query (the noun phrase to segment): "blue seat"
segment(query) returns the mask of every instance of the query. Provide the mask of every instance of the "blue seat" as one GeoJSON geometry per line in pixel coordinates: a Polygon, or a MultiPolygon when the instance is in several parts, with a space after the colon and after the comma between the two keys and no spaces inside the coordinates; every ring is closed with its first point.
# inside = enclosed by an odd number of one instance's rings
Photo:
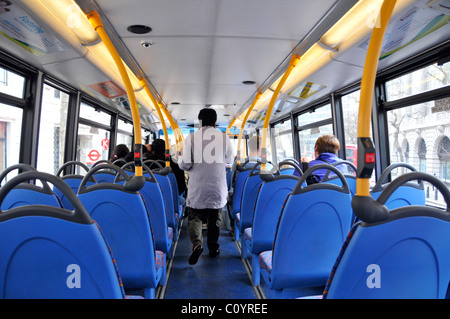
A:
{"type": "Polygon", "coordinates": [[[101,232],[70,188],[57,177],[50,174],[34,171],[29,171],[18,175],[7,183],[0,191],[0,204],[11,190],[22,182],[32,179],[38,179],[43,182],[50,182],[61,190],[74,208],[74,212],[52,206],[36,205],[23,206],[0,212],[0,286],[0,298],[26,299],[33,298],[62,298],[66,299],[81,298],[100,298],[113,299],[125,297],[120,278],[106,242],[101,232]]]}
{"type": "MultiPolygon", "coordinates": [[[[351,168],[351,170],[347,170],[347,172],[342,172],[343,175],[349,187],[352,198],[356,193],[356,186],[357,182],[356,175],[357,167],[351,162],[341,160],[343,161],[339,161],[329,164],[333,166],[339,168],[339,166],[345,165],[351,168]]],[[[332,171],[327,171],[321,182],[333,184],[338,185],[343,185],[337,175],[329,173],[332,171]]],[[[351,226],[352,226],[356,219],[355,215],[352,213],[351,226]]]]}
{"type": "MultiPolygon", "coordinates": [[[[85,172],[89,172],[89,168],[83,163],[78,161],[68,161],[61,166],[57,172],[56,176],[61,178],[72,190],[76,194],[78,191],[79,186],[84,176],[80,174],[69,174],[61,176],[61,175],[68,167],[75,166],[79,166],[85,170],[85,172]]],[[[70,202],[61,191],[57,188],[53,186],[53,192],[57,195],[61,202],[63,208],[70,210],[74,209],[73,208],[70,202]]],[[[86,183],[88,186],[97,183],[97,182],[93,176],[92,179],[86,183]]]]}
{"type": "Polygon", "coordinates": [[[261,274],[270,289],[281,290],[285,288],[303,288],[324,286],[333,265],[350,228],[350,222],[352,215],[350,191],[344,177],[339,170],[329,164],[321,164],[312,167],[306,171],[298,181],[294,189],[287,199],[279,220],[272,250],[262,252],[259,257],[261,274]],[[343,187],[325,183],[320,183],[307,186],[302,186],[313,170],[329,168],[340,177],[343,187]]]}
{"type": "Polygon", "coordinates": [[[259,253],[272,249],[277,225],[282,208],[286,200],[287,196],[291,193],[298,181],[299,177],[291,175],[281,175],[270,177],[266,173],[262,177],[265,181],[261,184],[255,208],[252,225],[244,230],[244,239],[242,249],[244,259],[249,252],[252,257],[252,281],[254,286],[258,286],[260,282],[259,259],[259,253]]]}
{"type": "Polygon", "coordinates": [[[183,215],[183,208],[179,201],[178,186],[177,181],[175,175],[172,170],[171,171],[168,175],[172,191],[172,195],[174,202],[175,220],[176,218],[177,223],[177,227],[179,227],[180,226],[179,221],[182,219],[183,215]]]}
{"type": "MultiPolygon", "coordinates": [[[[145,178],[145,184],[139,192],[142,196],[150,219],[150,223],[154,238],[155,244],[155,248],[165,253],[168,258],[173,258],[173,243],[174,239],[173,236],[174,232],[172,228],[168,226],[165,210],[164,202],[161,188],[154,175],[147,165],[143,163],[143,174],[145,178]]],[[[129,167],[134,169],[134,161],[126,164],[122,167],[128,174],[132,175],[133,173],[128,171],[129,167]]]]}
{"type": "MultiPolygon", "coordinates": [[[[39,204],[57,207],[61,207],[62,205],[57,195],[52,190],[50,186],[44,181],[41,186],[28,183],[22,183],[10,191],[2,203],[1,209],[4,210],[26,205],[39,204]]],[[[35,168],[27,164],[17,164],[9,167],[0,174],[0,185],[10,172],[16,170],[33,171],[37,171],[35,168]]]]}
{"type": "Polygon", "coordinates": [[[263,181],[260,176],[258,168],[260,163],[254,165],[245,181],[243,188],[241,199],[240,211],[234,215],[235,223],[234,222],[235,230],[235,241],[241,240],[241,245],[243,242],[243,233],[246,227],[250,227],[252,223],[255,206],[258,195],[259,188],[263,181]]]}
{"type": "MultiPolygon", "coordinates": [[[[343,174],[346,180],[350,190],[352,196],[356,194],[356,173],[357,169],[355,165],[351,162],[341,160],[343,161],[338,161],[331,164],[330,165],[337,167],[343,165],[349,166],[352,170],[346,170],[349,172],[343,172],[343,174]]],[[[332,171],[328,171],[322,180],[322,182],[329,183],[337,185],[342,185],[340,180],[337,175],[329,173],[332,171]]]]}
{"type": "Polygon", "coordinates": [[[163,167],[164,162],[159,160],[146,160],[144,163],[150,168],[161,188],[165,207],[166,215],[168,226],[172,228],[174,232],[174,238],[176,242],[178,235],[180,217],[177,213],[175,209],[174,190],[173,190],[171,181],[169,176],[172,171],[170,167],[163,167]]]}
{"type": "Polygon", "coordinates": [[[283,159],[278,165],[279,169],[281,175],[291,175],[293,174],[295,170],[299,170],[301,172],[300,175],[300,177],[303,173],[299,167],[300,165],[298,161],[296,159],[292,158],[285,158],[287,159],[283,159]],[[286,165],[290,166],[292,167],[286,167],[286,165]]]}
{"type": "Polygon", "coordinates": [[[146,298],[155,298],[155,290],[159,284],[165,285],[166,277],[166,255],[161,251],[155,249],[149,218],[141,195],[136,191],[127,190],[127,182],[131,181],[131,177],[123,170],[117,166],[110,164],[102,164],[93,168],[86,174],[81,183],[78,192],[78,196],[88,212],[101,228],[116,260],[124,285],[125,289],[144,289],[146,298]],[[124,185],[108,183],[95,184],[87,187],[86,183],[95,172],[102,169],[110,169],[118,173],[125,181],[124,185]]]}
{"type": "MultiPolygon", "coordinates": [[[[241,242],[241,250],[243,258],[247,258],[248,250],[246,246],[246,240],[245,238],[251,236],[251,228],[254,221],[254,216],[259,199],[266,205],[266,198],[261,198],[259,193],[262,186],[263,182],[272,180],[275,178],[273,172],[263,171],[259,172],[255,169],[259,167],[260,163],[257,163],[253,168],[245,184],[241,207],[241,213],[235,216],[239,217],[237,225],[241,242]],[[258,178],[253,177],[257,174],[258,178]],[[246,230],[248,234],[244,234],[246,230]]],[[[291,166],[293,170],[298,170],[300,175],[303,175],[302,171],[295,162],[290,160],[288,161],[284,161],[278,164],[278,170],[275,174],[281,174],[281,167],[285,167],[287,165],[291,166]]],[[[273,194],[266,193],[264,196],[272,197],[273,194]]],[[[277,192],[276,187],[272,191],[277,192]]],[[[252,242],[247,240],[248,245],[252,242]]],[[[294,177],[294,181],[298,179],[294,177]]],[[[277,218],[274,226],[276,226],[277,218]]],[[[270,232],[266,235],[270,236],[270,232]]],[[[286,176],[293,176],[290,174],[286,176]]],[[[236,229],[235,234],[238,233],[236,229]]],[[[273,241],[273,235],[272,237],[272,243],[273,241]]]]}
{"type": "Polygon", "coordinates": [[[226,174],[227,184],[227,188],[229,191],[231,184],[231,179],[232,171],[230,167],[226,166],[226,174]]]}
{"type": "Polygon", "coordinates": [[[240,212],[241,208],[241,200],[245,182],[251,171],[253,167],[249,165],[245,167],[241,165],[237,165],[236,168],[236,175],[233,194],[232,195],[232,201],[230,211],[231,209],[230,214],[233,219],[234,219],[236,214],[240,212]]]}
{"type": "Polygon", "coordinates": [[[168,226],[172,228],[174,233],[174,240],[178,239],[178,222],[177,217],[175,213],[173,197],[169,178],[168,171],[165,170],[153,171],[154,176],[161,188],[163,198],[164,202],[165,212],[168,226]]]}
{"type": "MultiPolygon", "coordinates": [[[[417,205],[425,206],[426,199],[424,186],[421,180],[419,183],[406,183],[400,186],[391,194],[390,198],[386,201],[385,205],[390,209],[396,208],[404,206],[417,205]]],[[[371,191],[371,196],[376,200],[389,183],[385,183],[388,177],[393,170],[399,168],[405,168],[411,171],[417,171],[414,167],[407,163],[394,163],[389,166],[385,169],[374,187],[371,191]]]]}
{"type": "Polygon", "coordinates": [[[415,299],[449,298],[450,269],[450,205],[450,193],[446,185],[431,175],[419,172],[411,172],[398,177],[385,188],[377,200],[370,197],[355,196],[352,204],[356,214],[361,221],[355,225],[350,233],[331,274],[324,292],[323,298],[380,298],[385,299],[396,298],[415,299]],[[407,206],[389,209],[384,205],[388,199],[399,187],[412,180],[419,180],[426,181],[438,188],[447,204],[446,210],[436,208],[428,206],[407,206]]]}

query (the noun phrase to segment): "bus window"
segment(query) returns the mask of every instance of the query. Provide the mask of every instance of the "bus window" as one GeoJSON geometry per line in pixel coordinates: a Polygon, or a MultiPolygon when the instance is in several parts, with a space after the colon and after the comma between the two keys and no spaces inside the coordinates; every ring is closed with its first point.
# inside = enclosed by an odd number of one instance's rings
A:
{"type": "MultiPolygon", "coordinates": [[[[133,125],[120,119],[118,121],[117,144],[123,144],[127,145],[130,150],[134,149],[132,144],[133,138],[133,125]]],[[[145,136],[142,134],[142,130],[141,132],[141,136],[145,136]]]]}
{"type": "MultiPolygon", "coordinates": [[[[407,162],[418,170],[434,175],[448,183],[448,173],[450,145],[448,141],[450,134],[450,96],[413,105],[408,105],[387,111],[388,130],[390,153],[390,163],[407,162]]],[[[450,85],[450,61],[441,65],[433,64],[398,77],[386,82],[387,101],[392,101],[441,88],[450,85]]],[[[427,203],[433,205],[441,205],[445,204],[439,192],[429,184],[425,183],[425,188],[427,203]]]]}
{"type": "Polygon", "coordinates": [[[47,84],[44,84],[40,120],[37,164],[36,168],[40,171],[46,172],[52,174],[56,174],[59,168],[64,162],[65,141],[67,118],[69,99],[69,94],[61,91],[47,84]]]}
{"type": "Polygon", "coordinates": [[[291,122],[292,121],[288,120],[281,123],[274,124],[273,131],[275,136],[276,158],[278,163],[282,161],[283,159],[288,158],[294,158],[293,147],[292,135],[291,130],[291,122]]]}
{"type": "Polygon", "coordinates": [[[19,98],[24,98],[24,92],[25,78],[21,76],[0,67],[0,92],[19,98]]]}
{"type": "MultiPolygon", "coordinates": [[[[19,158],[21,137],[22,123],[23,112],[21,108],[19,108],[0,103],[0,172],[12,165],[19,163],[19,158]]],[[[10,178],[14,173],[9,174],[10,178]]]]}
{"type": "Polygon", "coordinates": [[[78,128],[77,151],[77,160],[87,164],[89,166],[100,160],[108,160],[108,153],[109,146],[106,148],[105,143],[106,139],[109,144],[110,135],[110,131],[105,130],[94,126],[86,125],[80,123],[78,128]]]}
{"type": "MultiPolygon", "coordinates": [[[[419,171],[425,172],[445,180],[444,173],[446,175],[449,158],[444,151],[449,151],[446,141],[450,135],[450,108],[444,109],[436,108],[436,101],[432,101],[389,111],[387,113],[390,154],[390,163],[403,162],[407,162],[413,166],[419,171]]],[[[426,185],[426,190],[427,200],[436,204],[444,204],[443,200],[439,192],[431,187],[426,185]]],[[[401,174],[405,172],[401,171],[396,174],[401,174]]],[[[395,174],[392,178],[396,178],[395,174]]]]}
{"type": "Polygon", "coordinates": [[[325,134],[333,134],[333,128],[331,123],[327,125],[319,126],[308,129],[302,130],[299,131],[299,138],[301,150],[301,154],[302,158],[305,157],[311,160],[315,158],[315,149],[314,151],[316,141],[319,137],[325,134]]]}
{"type": "Polygon", "coordinates": [[[346,160],[351,162],[352,163],[356,166],[357,166],[357,149],[356,145],[346,145],[346,160]]]}
{"type": "Polygon", "coordinates": [[[300,147],[300,154],[301,158],[305,157],[310,160],[315,158],[315,153],[314,148],[317,138],[325,134],[334,134],[332,122],[331,117],[332,119],[331,105],[329,104],[317,108],[309,112],[301,114],[297,117],[298,132],[300,147]]]}
{"type": "Polygon", "coordinates": [[[441,65],[435,64],[420,69],[401,76],[387,82],[386,85],[386,91],[387,101],[392,101],[440,88],[450,85],[450,61],[441,65]]]}
{"type": "MultiPolygon", "coordinates": [[[[342,96],[341,98],[343,118],[344,127],[345,147],[345,159],[351,162],[357,167],[357,131],[360,96],[361,91],[358,90],[351,93],[342,96]]],[[[372,188],[376,183],[375,172],[375,168],[370,179],[370,184],[372,188]]],[[[372,122],[371,124],[371,130],[372,128],[372,122]]]]}
{"type": "Polygon", "coordinates": [[[80,108],[80,122],[78,127],[77,150],[76,160],[85,163],[89,166],[100,160],[108,160],[110,146],[109,144],[111,133],[111,115],[96,109],[93,107],[84,103],[81,103],[80,108]],[[95,118],[95,122],[91,121],[95,118]]]}

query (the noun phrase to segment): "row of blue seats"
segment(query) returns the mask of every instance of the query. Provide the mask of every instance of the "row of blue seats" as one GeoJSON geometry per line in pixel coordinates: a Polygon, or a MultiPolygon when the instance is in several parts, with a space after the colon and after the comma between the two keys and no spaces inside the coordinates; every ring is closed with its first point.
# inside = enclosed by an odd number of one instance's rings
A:
{"type": "MultiPolygon", "coordinates": [[[[170,187],[170,170],[160,170],[153,172],[146,166],[145,184],[139,192],[127,190],[127,183],[131,178],[130,173],[112,164],[102,164],[95,166],[84,176],[76,175],[56,176],[36,171],[32,166],[20,164],[9,168],[0,175],[0,183],[9,171],[19,168],[25,171],[5,184],[0,190],[0,236],[5,244],[0,249],[1,298],[125,298],[125,290],[143,290],[145,298],[154,298],[156,286],[166,284],[166,254],[171,257],[174,237],[170,238],[167,217],[174,214],[168,211],[165,203],[174,203],[172,196],[162,196],[163,184],[170,187]],[[95,180],[97,173],[107,171],[115,172],[116,183],[103,182],[99,183],[95,180]],[[26,183],[30,180],[41,180],[42,187],[26,183]],[[53,190],[48,186],[47,182],[53,184],[53,190]],[[162,176],[159,183],[156,176],[162,176]]],[[[87,169],[82,163],[71,162],[66,165],[80,165],[87,169]]],[[[172,194],[172,190],[168,188],[163,195],[172,194]]],[[[174,231],[179,230],[174,220],[174,231]]]]}
{"type": "Polygon", "coordinates": [[[242,258],[252,257],[252,278],[254,286],[259,285],[261,276],[271,289],[325,287],[323,296],[330,298],[377,298],[445,297],[450,279],[450,258],[444,254],[448,242],[439,244],[436,240],[446,228],[450,227],[448,213],[436,208],[425,206],[425,194],[422,180],[430,182],[439,189],[446,199],[449,193],[448,189],[442,182],[430,175],[417,172],[409,164],[397,163],[387,168],[371,192],[372,197],[363,198],[363,206],[352,203],[356,186],[356,177],[351,174],[342,174],[333,166],[326,164],[314,166],[303,174],[295,162],[284,162],[279,165],[289,165],[300,171],[302,177],[264,172],[258,172],[258,163],[251,169],[242,169],[237,176],[231,214],[235,220],[235,238],[241,242],[242,258]],[[327,168],[334,173],[320,184],[306,185],[305,181],[315,170],[327,168]],[[384,289],[374,289],[369,282],[372,278],[369,269],[380,270],[391,274],[381,277],[384,289]],[[413,171],[389,183],[384,183],[392,170],[399,167],[405,167],[413,171]],[[411,281],[408,277],[423,285],[429,278],[433,279],[422,288],[414,283],[417,289],[407,289],[405,283],[411,281]],[[439,251],[440,265],[432,257],[432,251],[439,251]],[[430,228],[424,229],[422,223],[429,223],[430,228]],[[443,267],[449,267],[444,271],[446,275],[442,278],[443,267]],[[420,183],[412,183],[416,178],[420,183]],[[389,231],[393,227],[392,238],[389,231]]]}

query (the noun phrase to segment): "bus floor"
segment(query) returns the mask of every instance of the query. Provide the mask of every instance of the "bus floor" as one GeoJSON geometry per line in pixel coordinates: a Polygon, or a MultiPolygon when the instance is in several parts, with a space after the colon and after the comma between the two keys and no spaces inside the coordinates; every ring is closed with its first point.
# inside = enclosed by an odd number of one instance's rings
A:
{"type": "MultiPolygon", "coordinates": [[[[188,221],[186,217],[182,222],[178,241],[175,248],[175,254],[168,266],[168,277],[166,285],[157,289],[157,298],[162,299],[274,299],[289,299],[309,295],[317,295],[322,293],[320,289],[301,291],[286,289],[282,291],[271,290],[264,286],[264,281],[261,277],[261,286],[256,287],[251,284],[251,261],[241,259],[239,244],[234,241],[232,235],[225,225],[230,221],[226,218],[222,218],[221,232],[219,237],[220,253],[217,257],[211,258],[206,247],[206,230],[203,231],[204,243],[204,250],[196,265],[189,265],[188,260],[192,250],[192,245],[190,241],[187,227],[188,221]]],[[[227,212],[225,210],[221,213],[226,217],[227,212]]]]}

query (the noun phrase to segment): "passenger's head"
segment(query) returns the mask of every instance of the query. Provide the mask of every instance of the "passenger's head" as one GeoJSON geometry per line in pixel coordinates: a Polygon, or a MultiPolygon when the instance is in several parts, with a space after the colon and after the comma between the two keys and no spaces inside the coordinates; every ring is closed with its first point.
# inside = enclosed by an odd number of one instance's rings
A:
{"type": "Polygon", "coordinates": [[[123,158],[130,152],[128,147],[124,144],[119,144],[114,148],[111,159],[113,161],[120,158],[123,158]]]}
{"type": "Polygon", "coordinates": [[[255,135],[248,140],[249,154],[251,156],[257,156],[257,155],[259,152],[261,144],[261,139],[259,136],[255,135]]]}
{"type": "Polygon", "coordinates": [[[152,143],[152,151],[156,154],[164,154],[165,152],[165,141],[162,139],[155,139],[152,143]]]}
{"type": "Polygon", "coordinates": [[[213,126],[215,127],[217,119],[217,114],[215,110],[210,108],[204,108],[199,112],[198,117],[202,127],[205,126],[213,126]]]}
{"type": "Polygon", "coordinates": [[[340,143],[338,139],[333,135],[328,134],[320,137],[316,140],[315,147],[315,151],[317,154],[328,153],[332,153],[336,155],[337,155],[338,151],[340,148],[340,143]]]}

